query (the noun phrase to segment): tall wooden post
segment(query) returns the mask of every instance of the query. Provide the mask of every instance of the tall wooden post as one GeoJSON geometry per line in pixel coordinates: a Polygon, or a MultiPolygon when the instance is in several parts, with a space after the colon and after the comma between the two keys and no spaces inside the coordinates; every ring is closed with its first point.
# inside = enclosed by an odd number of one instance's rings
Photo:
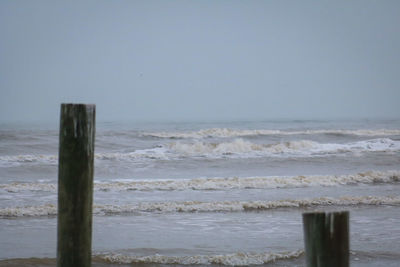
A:
{"type": "Polygon", "coordinates": [[[73,266],[78,267],[86,267],[91,266],[92,213],[93,191],[94,157],[95,123],[95,105],[73,104],[61,104],[61,111],[59,141],[59,159],[58,182],[58,216],[57,249],[57,267],[73,266]]]}
{"type": "Polygon", "coordinates": [[[349,267],[349,211],[344,211],[342,212],[337,212],[327,213],[323,212],[309,213],[303,213],[303,222],[306,262],[307,267],[349,267]]]}

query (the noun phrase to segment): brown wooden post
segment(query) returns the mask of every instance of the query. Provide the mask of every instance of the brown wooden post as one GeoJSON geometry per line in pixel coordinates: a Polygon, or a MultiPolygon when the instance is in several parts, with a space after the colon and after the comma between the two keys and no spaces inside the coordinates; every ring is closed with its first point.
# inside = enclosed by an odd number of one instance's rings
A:
{"type": "Polygon", "coordinates": [[[95,105],[75,104],[61,104],[59,143],[58,195],[57,262],[58,267],[74,266],[77,267],[87,267],[91,266],[92,213],[93,193],[94,155],[95,127],[95,105]]]}
{"type": "Polygon", "coordinates": [[[327,213],[323,212],[307,213],[303,213],[303,222],[306,262],[306,266],[311,267],[349,267],[349,211],[344,211],[342,212],[337,212],[327,213]]]}

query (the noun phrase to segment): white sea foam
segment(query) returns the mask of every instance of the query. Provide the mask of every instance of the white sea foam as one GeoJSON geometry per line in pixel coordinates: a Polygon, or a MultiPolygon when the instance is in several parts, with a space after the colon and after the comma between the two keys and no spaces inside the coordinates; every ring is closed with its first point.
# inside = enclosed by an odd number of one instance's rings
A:
{"type": "Polygon", "coordinates": [[[228,142],[216,143],[196,142],[188,143],[174,142],[169,144],[167,151],[173,155],[188,156],[203,156],[212,158],[227,157],[237,157],[246,158],[264,156],[268,156],[272,157],[277,156],[283,157],[300,156],[317,156],[343,153],[348,152],[360,153],[365,152],[389,152],[400,151],[400,142],[386,138],[374,139],[344,144],[322,144],[307,140],[282,142],[273,144],[256,144],[242,139],[238,139],[228,142]]]}
{"type": "Polygon", "coordinates": [[[215,202],[198,202],[194,201],[155,203],[141,203],[134,205],[119,206],[117,207],[110,205],[97,206],[96,212],[109,214],[110,213],[128,213],[137,211],[148,212],[219,212],[261,210],[266,210],[280,208],[294,208],[316,206],[335,205],[339,206],[358,205],[396,205],[400,204],[400,197],[378,197],[366,196],[364,197],[352,197],[332,198],[324,197],[312,199],[292,200],[264,201],[237,201],[215,202]]]}
{"type": "Polygon", "coordinates": [[[291,188],[315,186],[333,186],[353,184],[391,183],[400,181],[400,171],[388,171],[386,172],[372,171],[350,175],[319,175],[305,176],[283,177],[250,177],[240,178],[236,177],[226,178],[206,178],[171,180],[152,180],[106,183],[99,183],[95,185],[95,189],[100,190],[139,190],[143,191],[156,190],[218,190],[241,189],[256,189],[279,188],[291,188]]]}
{"type": "MultiPolygon", "coordinates": [[[[153,159],[162,160],[180,159],[186,157],[226,158],[244,158],[267,157],[302,157],[325,156],[334,154],[374,152],[396,152],[400,151],[400,141],[394,140],[387,138],[380,138],[349,143],[344,144],[326,143],[319,143],[308,140],[291,141],[268,144],[257,144],[240,138],[231,141],[215,143],[211,143],[199,141],[185,142],[173,142],[153,148],[138,150],[126,153],[119,152],[111,153],[95,153],[95,159],[101,161],[137,161],[153,159]]],[[[0,166],[16,166],[27,163],[52,164],[57,164],[58,157],[54,155],[20,155],[16,156],[0,156],[0,166]]]]}
{"type": "MultiPolygon", "coordinates": [[[[310,199],[290,199],[270,201],[230,201],[208,202],[193,201],[171,202],[143,202],[125,205],[93,205],[93,214],[98,215],[103,215],[122,214],[140,212],[158,212],[162,213],[181,212],[239,212],[257,210],[266,210],[282,208],[300,208],[320,206],[341,206],[364,205],[400,205],[400,197],[386,196],[362,196],[358,197],[350,196],[338,198],[323,197],[310,199]]],[[[57,214],[57,207],[51,204],[47,204],[40,206],[28,206],[22,207],[0,208],[0,217],[19,217],[42,216],[49,216],[57,214]]]]}
{"type": "Polygon", "coordinates": [[[52,164],[56,164],[58,159],[58,157],[54,155],[16,155],[14,156],[0,156],[0,166],[18,166],[24,163],[39,163],[52,164]]]}
{"type": "Polygon", "coordinates": [[[318,206],[332,206],[367,205],[400,205],[400,197],[385,197],[363,196],[361,197],[347,197],[335,198],[325,197],[310,199],[293,200],[289,199],[285,200],[269,201],[236,201],[214,202],[201,202],[195,201],[173,202],[149,203],[141,203],[130,205],[114,206],[116,205],[101,205],[95,206],[95,214],[116,214],[138,212],[221,212],[236,212],[256,210],[267,210],[281,208],[296,208],[318,206]]]}
{"type": "Polygon", "coordinates": [[[0,208],[0,218],[19,217],[48,216],[52,216],[57,215],[57,208],[55,205],[51,204],[44,204],[46,205],[36,206],[12,207],[4,208],[0,208]]]}
{"type": "MultiPolygon", "coordinates": [[[[167,154],[165,153],[165,149],[161,147],[139,150],[133,152],[123,153],[119,152],[111,153],[95,153],[95,160],[117,160],[133,161],[143,159],[167,159],[167,154]]],[[[13,166],[19,166],[23,164],[30,163],[49,164],[54,165],[58,163],[58,156],[54,155],[17,155],[15,156],[0,156],[0,166],[6,167],[13,166]]]]}
{"type": "Polygon", "coordinates": [[[325,156],[334,154],[355,153],[357,154],[367,152],[395,152],[400,151],[400,141],[393,140],[388,138],[381,138],[342,144],[319,143],[309,140],[289,141],[270,144],[258,144],[240,138],[231,141],[215,143],[204,142],[200,141],[184,142],[173,142],[153,149],[141,150],[126,154],[119,153],[117,154],[108,154],[104,157],[101,153],[95,157],[98,159],[109,159],[124,160],[144,158],[161,159],[174,159],[187,157],[224,158],[244,158],[267,157],[302,157],[325,156]]]}
{"type": "Polygon", "coordinates": [[[374,152],[393,152],[400,151],[400,141],[393,140],[388,138],[381,138],[361,141],[343,144],[323,144],[308,140],[291,141],[268,144],[257,144],[240,138],[231,141],[215,143],[211,143],[199,141],[185,142],[172,142],[162,146],[150,149],[140,150],[129,153],[110,153],[96,154],[96,159],[103,160],[128,160],[151,159],[175,159],[185,157],[227,158],[243,158],[266,157],[299,157],[320,156],[353,152],[353,153],[374,152]]]}
{"type": "Polygon", "coordinates": [[[95,159],[100,160],[126,160],[131,161],[129,160],[148,159],[168,159],[166,148],[160,146],[160,147],[138,150],[132,152],[124,153],[96,153],[95,155],[95,159]]]}
{"type": "Polygon", "coordinates": [[[277,252],[255,253],[237,252],[237,253],[221,255],[204,255],[182,256],[167,256],[158,254],[147,256],[137,256],[118,254],[112,254],[100,256],[103,259],[111,263],[124,264],[142,263],[163,264],[197,265],[220,265],[237,266],[260,265],[279,260],[298,258],[304,253],[301,249],[297,251],[287,252],[277,252]]]}
{"type": "Polygon", "coordinates": [[[159,132],[145,133],[142,135],[163,138],[193,138],[197,139],[206,138],[216,137],[220,138],[233,137],[255,136],[266,135],[311,135],[320,134],[343,135],[370,136],[385,136],[400,135],[400,129],[367,129],[345,130],[304,130],[300,131],[290,130],[269,130],[267,129],[251,130],[229,129],[227,128],[213,128],[209,129],[203,129],[198,131],[176,132],[159,132]]]}
{"type": "MultiPolygon", "coordinates": [[[[135,190],[141,191],[164,190],[219,190],[242,189],[262,189],[285,188],[296,188],[318,186],[334,186],[363,184],[386,183],[396,183],[400,181],[400,171],[366,171],[368,172],[346,175],[316,175],[283,177],[248,177],[206,178],[162,180],[139,180],[104,182],[95,182],[94,189],[104,191],[112,190],[116,191],[135,190]]],[[[8,192],[31,191],[56,191],[57,187],[56,184],[46,183],[16,183],[0,184],[0,189],[8,192]]]]}
{"type": "Polygon", "coordinates": [[[10,193],[14,193],[22,191],[43,191],[52,192],[56,191],[57,187],[57,185],[56,184],[48,183],[41,183],[43,182],[37,183],[32,183],[12,182],[14,183],[6,184],[0,184],[0,189],[2,189],[10,193]]]}

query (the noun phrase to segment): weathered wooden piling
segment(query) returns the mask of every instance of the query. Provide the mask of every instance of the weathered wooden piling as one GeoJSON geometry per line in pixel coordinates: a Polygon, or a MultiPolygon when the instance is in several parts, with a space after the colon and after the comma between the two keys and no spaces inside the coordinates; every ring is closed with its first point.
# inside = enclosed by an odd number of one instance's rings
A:
{"type": "Polygon", "coordinates": [[[58,195],[58,221],[57,244],[57,267],[64,267],[69,266],[82,267],[91,266],[92,213],[93,194],[94,154],[95,130],[95,105],[75,104],[61,104],[59,143],[58,195]]]}
{"type": "Polygon", "coordinates": [[[306,262],[307,267],[349,267],[349,212],[347,211],[328,213],[323,212],[307,213],[303,213],[303,222],[306,262]]]}

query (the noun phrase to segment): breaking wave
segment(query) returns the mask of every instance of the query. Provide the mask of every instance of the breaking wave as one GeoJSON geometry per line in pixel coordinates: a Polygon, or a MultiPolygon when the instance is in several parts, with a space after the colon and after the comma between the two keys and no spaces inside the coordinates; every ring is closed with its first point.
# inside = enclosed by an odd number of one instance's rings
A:
{"type": "Polygon", "coordinates": [[[215,157],[228,156],[247,157],[267,155],[286,153],[304,152],[318,146],[318,143],[310,141],[295,141],[273,144],[257,144],[241,139],[237,139],[231,142],[213,143],[196,142],[194,143],[183,143],[177,142],[168,144],[168,150],[176,154],[186,156],[202,156],[215,157]]]}
{"type": "Polygon", "coordinates": [[[400,197],[379,197],[365,196],[363,197],[348,197],[334,198],[324,197],[311,199],[293,200],[261,201],[235,201],[213,202],[186,201],[182,202],[141,203],[130,205],[115,206],[113,205],[99,205],[94,207],[96,214],[117,214],[139,212],[161,212],[165,213],[176,212],[238,212],[258,210],[266,210],[282,208],[297,208],[317,206],[332,206],[367,205],[400,205],[400,197]]]}
{"type": "Polygon", "coordinates": [[[383,136],[400,135],[400,129],[379,129],[375,130],[369,129],[345,130],[305,130],[301,131],[279,130],[268,130],[264,129],[256,130],[246,130],[223,128],[212,128],[210,129],[203,129],[198,131],[178,132],[154,132],[144,133],[143,136],[147,136],[161,138],[179,139],[188,138],[200,139],[203,138],[211,138],[215,137],[219,138],[236,137],[252,136],[275,135],[312,135],[316,134],[339,135],[373,136],[383,136]]]}
{"type": "MultiPolygon", "coordinates": [[[[132,161],[140,159],[167,159],[167,155],[165,153],[165,149],[158,147],[157,148],[138,150],[133,152],[123,153],[95,153],[95,160],[128,160],[132,161]]],[[[58,164],[58,156],[54,155],[16,155],[14,156],[0,156],[0,166],[8,167],[9,166],[18,166],[25,163],[30,163],[49,164],[54,165],[58,164]]]]}
{"type": "Polygon", "coordinates": [[[22,163],[32,163],[53,164],[57,164],[58,158],[58,156],[54,155],[17,155],[13,156],[0,156],[0,166],[17,166],[21,164],[22,163]]]}
{"type": "Polygon", "coordinates": [[[282,177],[249,177],[241,178],[237,177],[223,178],[202,178],[174,180],[150,180],[123,182],[103,183],[95,183],[95,189],[104,191],[111,190],[138,190],[142,191],[157,190],[218,190],[241,189],[262,189],[285,188],[292,188],[316,186],[330,186],[381,183],[391,183],[400,181],[400,171],[388,171],[386,172],[372,171],[350,175],[318,175],[304,176],[282,177]]]}
{"type": "MultiPolygon", "coordinates": [[[[309,199],[290,199],[271,201],[230,201],[208,202],[193,201],[171,202],[143,202],[126,205],[93,205],[93,215],[104,215],[123,214],[139,212],[158,212],[162,213],[181,212],[236,212],[268,210],[282,208],[301,208],[321,206],[342,206],[365,205],[400,205],[400,197],[386,196],[381,197],[373,196],[347,197],[338,198],[324,197],[309,199]]],[[[0,217],[4,218],[17,217],[48,216],[53,216],[57,215],[57,208],[53,203],[40,206],[28,206],[22,207],[0,208],[0,217]]]]}
{"type": "MultiPolygon", "coordinates": [[[[95,182],[94,186],[94,190],[106,191],[111,190],[117,191],[134,190],[142,191],[163,190],[171,191],[178,190],[219,190],[242,189],[263,189],[286,188],[296,188],[316,186],[334,186],[363,184],[386,183],[395,183],[400,181],[400,171],[368,171],[368,172],[346,175],[316,175],[283,177],[250,177],[206,178],[184,179],[158,180],[136,180],[124,181],[102,182],[95,182]]],[[[49,183],[16,183],[0,184],[0,189],[7,192],[32,191],[56,191],[58,185],[49,183]]]]}
{"type": "Polygon", "coordinates": [[[147,256],[134,256],[119,254],[112,254],[100,256],[103,259],[111,263],[124,264],[144,263],[161,264],[199,265],[218,265],[237,266],[260,265],[279,260],[298,258],[304,253],[301,249],[296,251],[288,252],[278,252],[256,253],[237,252],[237,253],[221,255],[205,255],[183,256],[167,256],[158,254],[147,256]]]}
{"type": "MultiPolygon", "coordinates": [[[[236,139],[228,142],[212,143],[196,141],[188,143],[186,142],[173,142],[152,148],[133,151],[125,153],[96,153],[94,158],[98,161],[108,160],[115,161],[136,161],[152,159],[160,160],[179,159],[187,157],[226,158],[244,158],[267,157],[305,157],[322,156],[336,154],[374,152],[396,152],[400,151],[400,141],[394,140],[387,138],[380,138],[343,144],[327,143],[320,143],[308,140],[292,141],[269,144],[259,144],[241,139],[236,139]]],[[[0,166],[16,166],[25,163],[57,164],[58,157],[54,155],[19,155],[15,156],[0,156],[0,166]]]]}
{"type": "Polygon", "coordinates": [[[168,144],[166,152],[171,154],[181,156],[200,156],[213,158],[226,157],[233,157],[246,158],[262,156],[271,156],[269,157],[280,156],[286,157],[295,156],[316,156],[354,152],[352,153],[373,152],[392,152],[400,150],[400,142],[386,138],[382,138],[343,144],[323,144],[312,141],[306,140],[282,142],[273,144],[257,144],[241,139],[237,139],[230,142],[214,143],[197,142],[191,143],[186,143],[176,142],[168,144]]]}
{"type": "Polygon", "coordinates": [[[0,218],[4,218],[23,217],[30,217],[49,216],[53,216],[57,215],[57,208],[55,205],[51,204],[44,204],[46,205],[36,206],[12,207],[10,208],[0,208],[0,218]]]}

